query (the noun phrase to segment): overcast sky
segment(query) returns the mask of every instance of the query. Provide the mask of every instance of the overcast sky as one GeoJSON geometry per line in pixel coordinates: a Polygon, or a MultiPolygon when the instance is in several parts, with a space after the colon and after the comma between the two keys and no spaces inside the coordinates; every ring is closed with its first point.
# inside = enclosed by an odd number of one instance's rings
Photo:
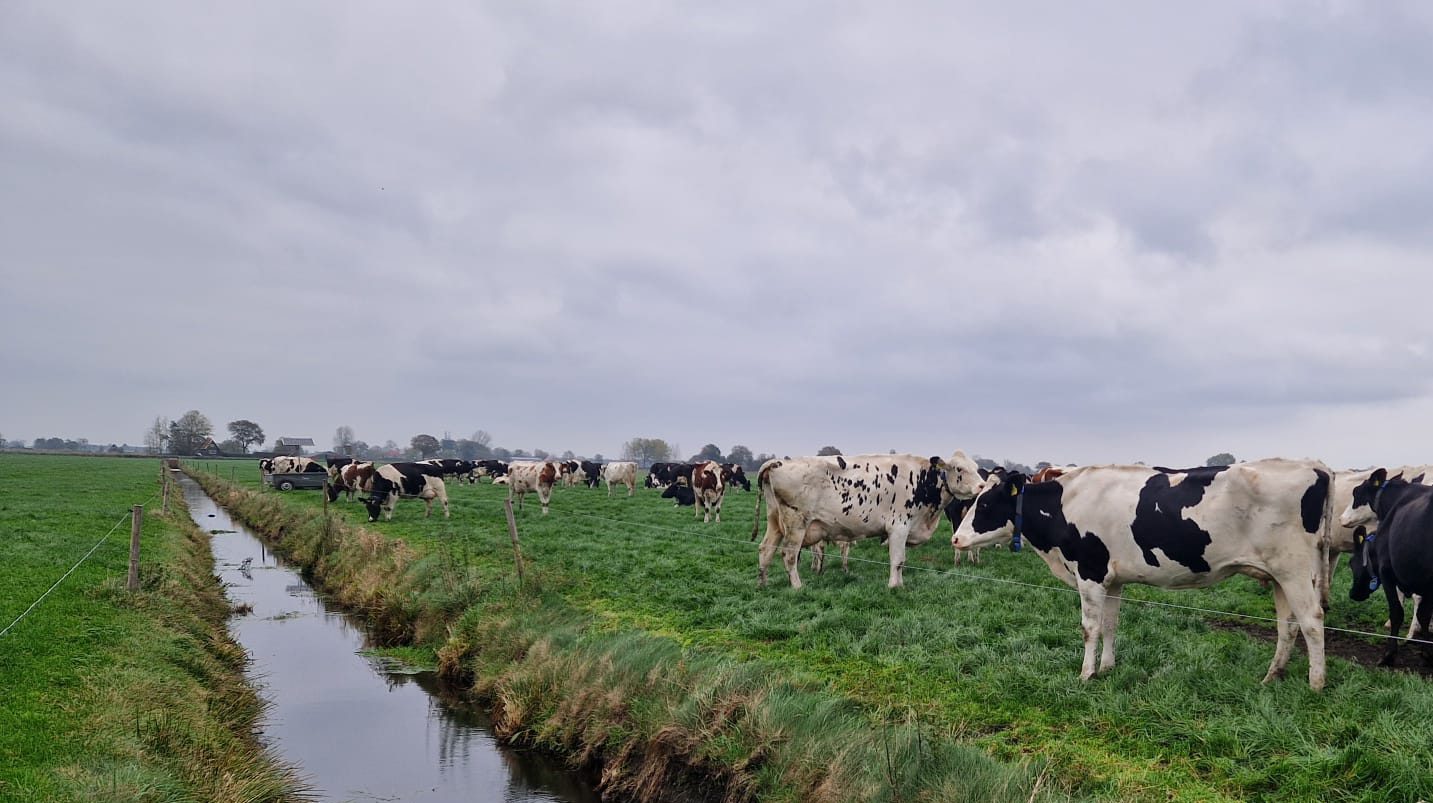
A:
{"type": "Polygon", "coordinates": [[[63,437],[138,444],[152,418],[198,408],[219,426],[238,417],[327,446],[341,423],[370,443],[487,429],[505,447],[613,455],[634,435],[795,455],[829,444],[858,451],[968,452],[1023,461],[1201,463],[1210,455],[1320,457],[1336,467],[1433,461],[1433,6],[1417,3],[689,3],[646,2],[97,4],[11,1],[0,5],[0,425],[4,438],[63,437]]]}

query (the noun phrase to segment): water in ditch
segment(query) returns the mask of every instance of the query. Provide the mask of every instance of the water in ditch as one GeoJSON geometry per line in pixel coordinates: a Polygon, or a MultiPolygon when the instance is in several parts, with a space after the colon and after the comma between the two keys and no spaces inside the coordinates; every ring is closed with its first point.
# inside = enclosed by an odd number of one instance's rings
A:
{"type": "Polygon", "coordinates": [[[295,571],[274,556],[249,530],[233,520],[190,479],[177,475],[191,513],[201,528],[212,532],[216,569],[233,603],[252,605],[252,612],[231,620],[231,632],[253,657],[251,675],[272,705],[265,718],[264,737],[284,759],[298,767],[322,800],[373,803],[379,801],[471,801],[595,803],[600,800],[589,777],[567,770],[560,761],[538,753],[508,749],[497,742],[482,712],[446,692],[431,672],[415,672],[363,654],[366,638],[360,622],[326,605],[295,571]]]}

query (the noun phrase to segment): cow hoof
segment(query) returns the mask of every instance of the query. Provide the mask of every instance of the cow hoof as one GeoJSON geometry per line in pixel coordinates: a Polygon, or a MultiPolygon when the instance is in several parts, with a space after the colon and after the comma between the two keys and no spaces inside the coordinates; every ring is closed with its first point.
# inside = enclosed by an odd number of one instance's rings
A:
{"type": "Polygon", "coordinates": [[[1386,667],[1390,667],[1394,666],[1395,660],[1395,654],[1386,654],[1378,663],[1379,666],[1386,667]]]}

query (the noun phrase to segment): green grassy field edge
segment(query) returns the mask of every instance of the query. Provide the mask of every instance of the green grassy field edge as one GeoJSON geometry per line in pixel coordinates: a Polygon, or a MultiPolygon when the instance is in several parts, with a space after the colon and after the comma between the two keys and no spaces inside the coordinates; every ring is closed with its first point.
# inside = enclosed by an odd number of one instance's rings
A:
{"type": "MultiPolygon", "coordinates": [[[[96,553],[0,641],[0,712],[0,799],[20,801],[289,801],[306,799],[303,781],[262,745],[257,733],[265,704],[244,677],[248,656],[226,631],[230,608],[214,572],[208,534],[192,523],[177,485],[171,485],[167,515],[155,497],[146,507],[142,535],[141,589],[125,590],[129,526],[126,519],[96,553]]],[[[54,457],[3,455],[0,464],[8,486],[0,511],[6,545],[0,567],[0,625],[7,625],[120,520],[129,506],[158,495],[161,469],[158,459],[109,461],[102,486],[96,487],[94,469],[100,462],[54,457]]]]}

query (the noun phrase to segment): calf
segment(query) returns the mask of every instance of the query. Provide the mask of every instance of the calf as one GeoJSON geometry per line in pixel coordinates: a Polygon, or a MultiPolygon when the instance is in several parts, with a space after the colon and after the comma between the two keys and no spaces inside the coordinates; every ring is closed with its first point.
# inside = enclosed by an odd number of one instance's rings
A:
{"type": "Polygon", "coordinates": [[[330,502],[337,501],[340,492],[346,493],[347,498],[351,500],[355,492],[371,492],[373,478],[377,472],[373,462],[357,462],[331,468],[329,472],[328,497],[330,502]]]}
{"type": "Polygon", "coordinates": [[[666,487],[662,494],[662,498],[670,498],[674,500],[674,506],[690,506],[695,504],[695,496],[691,488],[684,482],[674,482],[666,487]]]}
{"type": "MultiPolygon", "coordinates": [[[[1405,615],[1405,605],[1399,594],[1415,595],[1415,620],[1408,638],[1428,638],[1430,616],[1433,612],[1433,488],[1397,477],[1390,479],[1387,470],[1379,468],[1353,489],[1350,505],[1339,517],[1343,527],[1376,527],[1376,531],[1365,533],[1355,529],[1355,548],[1350,564],[1353,576],[1350,598],[1356,601],[1366,601],[1373,592],[1382,586],[1389,610],[1390,632],[1385,653],[1380,663],[1390,667],[1395,661],[1400,641],[1397,635],[1405,615]]],[[[1433,663],[1433,645],[1425,643],[1423,649],[1424,662],[1433,663]]]]}
{"type": "Polygon", "coordinates": [[[1098,672],[1108,670],[1115,664],[1115,639],[1123,585],[1135,583],[1175,588],[1207,587],[1238,573],[1273,582],[1278,642],[1264,682],[1281,677],[1300,629],[1309,651],[1309,685],[1317,691],[1325,685],[1323,614],[1317,584],[1326,557],[1331,521],[1331,470],[1316,461],[1267,460],[1227,466],[1180,470],[1134,466],[1092,466],[1072,469],[1051,481],[1031,484],[1018,472],[987,483],[952,538],[959,548],[1007,542],[1017,551],[1027,539],[1057,577],[1080,592],[1085,655],[1080,677],[1087,680],[1096,674],[1096,650],[1103,638],[1098,672]]]}
{"type": "Polygon", "coordinates": [[[394,463],[379,467],[372,478],[370,494],[363,502],[368,512],[370,522],[376,522],[380,512],[386,512],[385,519],[391,521],[398,498],[419,498],[426,502],[425,518],[430,517],[433,500],[437,499],[442,505],[445,519],[451,517],[445,485],[441,477],[433,475],[431,466],[420,463],[394,463]]]}
{"type": "Polygon", "coordinates": [[[977,493],[981,481],[976,464],[959,450],[947,461],[910,455],[825,456],[767,461],[757,474],[758,501],[752,539],[759,533],[762,502],[767,506],[767,527],[759,555],[759,584],[765,587],[768,566],[779,548],[793,589],[802,587],[797,564],[801,548],[829,541],[839,544],[877,536],[888,543],[890,558],[889,587],[901,587],[907,547],[925,543],[935,531],[943,510],[952,498],[971,498],[977,493]]]}
{"type": "Polygon", "coordinates": [[[509,489],[508,499],[517,498],[519,511],[521,511],[525,494],[536,490],[540,501],[543,515],[547,515],[553,486],[560,480],[560,464],[556,461],[543,461],[541,462],[514,462],[509,464],[506,476],[509,489]]]}
{"type": "Polygon", "coordinates": [[[710,522],[714,511],[716,522],[720,523],[720,511],[726,485],[723,479],[723,472],[720,464],[713,461],[708,461],[704,463],[694,464],[691,470],[690,481],[695,500],[695,515],[702,515],[704,523],[710,522]]]}
{"type": "MultiPolygon", "coordinates": [[[[601,477],[606,481],[609,498],[611,494],[613,485],[625,485],[627,489],[627,496],[631,497],[635,493],[637,464],[630,461],[615,461],[603,467],[601,477]]],[[[667,498],[665,492],[662,498],[667,498]]]]}

